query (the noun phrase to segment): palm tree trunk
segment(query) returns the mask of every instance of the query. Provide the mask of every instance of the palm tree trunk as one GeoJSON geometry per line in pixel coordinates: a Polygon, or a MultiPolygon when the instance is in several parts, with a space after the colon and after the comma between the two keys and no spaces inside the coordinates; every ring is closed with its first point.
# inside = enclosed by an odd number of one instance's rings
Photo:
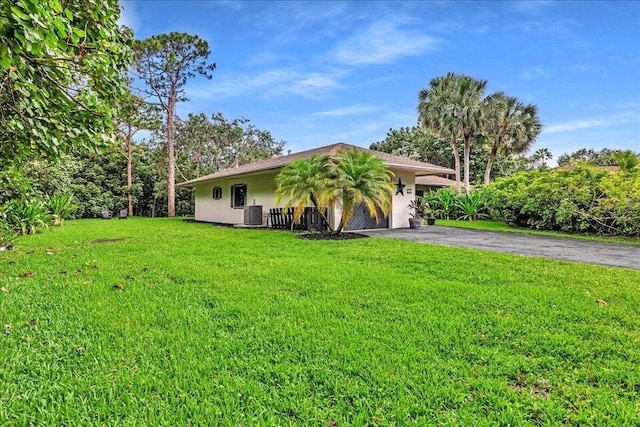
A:
{"type": "Polygon", "coordinates": [[[470,157],[470,138],[467,134],[464,137],[464,183],[465,193],[470,194],[470,179],[469,181],[470,167],[469,163],[470,157]]]}
{"type": "Polygon", "coordinates": [[[311,194],[310,198],[314,206],[314,207],[320,216],[325,222],[327,225],[328,231],[331,232],[332,230],[331,226],[328,219],[318,206],[317,200],[314,194],[311,194]]]}
{"type": "Polygon", "coordinates": [[[454,163],[455,177],[456,185],[455,187],[458,194],[461,192],[460,183],[460,157],[458,148],[455,134],[451,134],[451,144],[454,157],[454,163]]]}
{"type": "Polygon", "coordinates": [[[485,185],[489,184],[490,180],[490,176],[493,163],[497,154],[498,143],[496,142],[495,141],[491,148],[488,159],[484,177],[484,183],[485,185]]]}

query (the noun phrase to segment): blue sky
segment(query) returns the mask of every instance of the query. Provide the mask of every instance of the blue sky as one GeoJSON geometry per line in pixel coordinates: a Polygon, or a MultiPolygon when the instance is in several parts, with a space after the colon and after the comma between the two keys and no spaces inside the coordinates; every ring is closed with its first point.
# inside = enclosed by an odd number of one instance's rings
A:
{"type": "Polygon", "coordinates": [[[436,1],[406,2],[365,2],[149,1],[123,0],[121,22],[133,28],[138,39],[174,31],[193,33],[208,41],[212,53],[209,60],[218,63],[212,80],[192,79],[185,88],[190,101],[179,105],[178,114],[220,112],[229,119],[243,117],[287,143],[284,150],[299,151],[340,141],[366,147],[384,138],[389,129],[416,124],[417,93],[433,78],[452,71],[488,80],[488,93],[501,90],[525,102],[537,105],[544,129],[533,149],[547,147],[555,156],[581,148],[630,148],[640,152],[640,2],[557,1],[487,2],[436,1]]]}

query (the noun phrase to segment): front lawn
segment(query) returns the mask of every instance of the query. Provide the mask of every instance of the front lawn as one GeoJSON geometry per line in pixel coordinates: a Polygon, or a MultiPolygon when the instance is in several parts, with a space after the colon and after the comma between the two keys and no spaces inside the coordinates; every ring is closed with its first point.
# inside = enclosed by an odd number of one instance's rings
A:
{"type": "Polygon", "coordinates": [[[341,241],[307,241],[287,232],[221,228],[177,219],[130,219],[122,221],[82,220],[36,235],[19,238],[16,250],[0,253],[0,321],[5,328],[0,339],[0,425],[334,425],[553,425],[639,425],[640,416],[640,271],[589,265],[376,238],[341,241]]]}
{"type": "Polygon", "coordinates": [[[577,234],[526,228],[512,226],[501,221],[493,220],[478,220],[474,221],[448,220],[437,219],[436,225],[491,231],[498,231],[520,233],[547,236],[554,237],[571,238],[585,240],[636,245],[640,245],[640,238],[617,236],[604,236],[584,234],[577,234]]]}

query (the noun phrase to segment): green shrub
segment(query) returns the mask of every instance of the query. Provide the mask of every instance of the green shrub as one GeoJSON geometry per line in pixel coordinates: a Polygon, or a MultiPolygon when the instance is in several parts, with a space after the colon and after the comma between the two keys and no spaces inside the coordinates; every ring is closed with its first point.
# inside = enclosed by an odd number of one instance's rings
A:
{"type": "Polygon", "coordinates": [[[49,212],[53,217],[53,225],[62,225],[65,219],[70,217],[79,207],[73,203],[74,197],[72,193],[57,193],[52,196],[47,197],[47,201],[46,204],[49,212]]]}
{"type": "Polygon", "coordinates": [[[454,219],[455,211],[456,210],[455,203],[457,195],[453,189],[449,188],[445,188],[437,191],[425,194],[424,199],[426,203],[430,206],[433,211],[433,213],[437,218],[444,219],[454,219]]]}
{"type": "Polygon", "coordinates": [[[7,205],[5,209],[6,220],[11,228],[21,234],[35,234],[39,228],[47,228],[51,222],[51,217],[47,212],[46,206],[43,202],[35,200],[30,201],[18,200],[14,200],[7,205]]]}
{"type": "Polygon", "coordinates": [[[640,169],[634,168],[629,171],[612,172],[596,167],[585,165],[579,165],[570,170],[557,169],[519,172],[509,177],[499,179],[485,188],[493,216],[510,224],[537,229],[615,235],[640,236],[640,169]]]}
{"type": "Polygon", "coordinates": [[[17,236],[15,232],[7,222],[0,217],[0,249],[5,250],[3,249],[8,249],[12,248],[15,242],[17,236]]]}
{"type": "Polygon", "coordinates": [[[466,194],[460,194],[456,196],[454,206],[456,209],[455,215],[457,220],[476,220],[487,217],[487,209],[485,201],[484,193],[479,190],[474,191],[474,192],[466,194]]]}

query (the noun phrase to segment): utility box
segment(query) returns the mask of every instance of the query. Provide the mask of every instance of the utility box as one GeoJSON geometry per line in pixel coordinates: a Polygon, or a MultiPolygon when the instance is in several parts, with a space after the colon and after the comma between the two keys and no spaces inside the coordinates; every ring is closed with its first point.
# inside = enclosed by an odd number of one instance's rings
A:
{"type": "Polygon", "coordinates": [[[244,206],[244,225],[250,225],[257,226],[262,225],[262,205],[254,205],[252,206],[244,206]]]}

